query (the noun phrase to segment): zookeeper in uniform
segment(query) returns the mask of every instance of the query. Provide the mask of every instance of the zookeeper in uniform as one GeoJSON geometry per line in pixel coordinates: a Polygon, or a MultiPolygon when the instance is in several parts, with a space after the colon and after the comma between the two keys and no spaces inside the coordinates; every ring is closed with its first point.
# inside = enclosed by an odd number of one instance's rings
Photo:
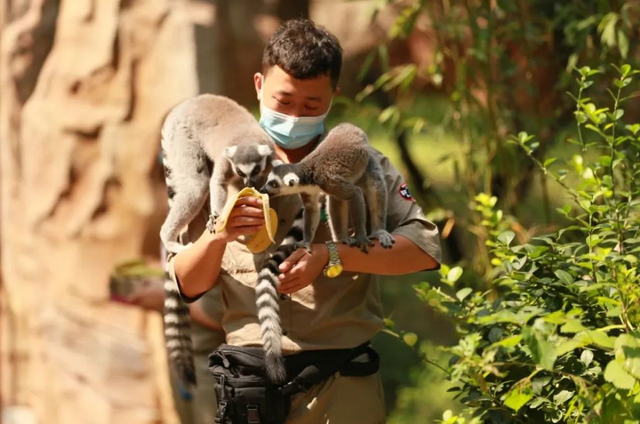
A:
{"type": "MultiPolygon", "coordinates": [[[[378,275],[400,275],[439,268],[441,257],[438,229],[425,215],[412,198],[401,175],[385,156],[377,153],[385,173],[388,190],[388,209],[387,228],[397,240],[392,249],[384,249],[376,242],[367,255],[357,248],[331,242],[327,225],[320,224],[310,254],[304,249],[297,250],[280,267],[280,314],[283,331],[283,353],[287,356],[312,351],[333,352],[366,344],[383,326],[383,316],[378,286],[378,275]],[[333,279],[325,276],[323,270],[339,261],[344,271],[333,279]]],[[[275,142],[277,156],[284,162],[298,162],[312,151],[325,133],[324,122],[337,88],[342,62],[342,48],[335,37],[309,20],[298,19],[285,22],[270,39],[263,53],[262,73],[255,73],[254,81],[261,112],[260,123],[275,142]]],[[[227,344],[242,347],[260,347],[262,343],[255,302],[255,289],[260,266],[276,246],[261,254],[253,255],[237,237],[256,233],[264,225],[262,208],[259,199],[244,197],[236,204],[223,231],[213,234],[205,230],[208,205],[182,234],[182,242],[193,242],[191,247],[169,258],[168,271],[185,301],[192,302],[214,287],[221,288],[222,322],[227,344]]],[[[380,374],[374,369],[368,376],[344,376],[338,371],[320,383],[292,396],[286,424],[364,424],[383,423],[385,419],[383,395],[380,374]]],[[[298,196],[272,198],[271,205],[278,213],[279,221],[276,243],[283,239],[301,206],[298,196]]],[[[250,414],[247,422],[265,422],[250,414]]]]}

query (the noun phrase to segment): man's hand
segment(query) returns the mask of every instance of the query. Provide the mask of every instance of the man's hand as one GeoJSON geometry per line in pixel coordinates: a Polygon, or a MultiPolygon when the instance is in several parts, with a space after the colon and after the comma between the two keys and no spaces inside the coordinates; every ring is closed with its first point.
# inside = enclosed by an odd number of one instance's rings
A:
{"type": "Polygon", "coordinates": [[[329,258],[329,253],[325,244],[312,244],[311,253],[307,252],[304,248],[297,250],[293,253],[284,261],[280,264],[279,269],[281,273],[278,277],[280,281],[279,291],[286,294],[290,294],[298,291],[307,286],[317,279],[321,274],[323,269],[327,263],[329,258]]]}
{"type": "Polygon", "coordinates": [[[262,204],[262,200],[255,197],[241,197],[236,203],[229,216],[224,230],[217,234],[218,237],[226,242],[234,241],[239,237],[245,235],[251,235],[257,233],[265,223],[262,204]]]}

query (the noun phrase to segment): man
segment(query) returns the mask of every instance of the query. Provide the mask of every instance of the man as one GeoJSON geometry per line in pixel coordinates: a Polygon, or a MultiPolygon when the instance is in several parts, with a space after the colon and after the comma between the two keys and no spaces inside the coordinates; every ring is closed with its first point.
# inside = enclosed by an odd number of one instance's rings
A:
{"type": "MultiPolygon", "coordinates": [[[[303,249],[294,252],[281,266],[280,287],[281,297],[280,312],[283,329],[283,351],[286,355],[304,351],[353,348],[367,342],[382,328],[382,315],[376,275],[398,275],[439,268],[440,248],[437,227],[427,220],[406,189],[406,185],[397,170],[380,154],[388,187],[388,228],[397,240],[392,249],[384,249],[376,243],[366,255],[357,248],[324,242],[331,239],[326,226],[320,226],[310,253],[303,249]],[[329,249],[336,251],[343,268],[343,273],[334,279],[322,275],[329,262],[329,249]]],[[[254,82],[261,108],[261,125],[274,139],[278,158],[285,162],[298,162],[312,151],[324,133],[324,119],[336,94],[342,59],[342,50],[336,38],[310,21],[301,19],[285,22],[272,37],[264,51],[262,72],[254,75],[254,82]]],[[[187,241],[193,241],[193,246],[169,259],[169,273],[186,301],[193,301],[214,286],[221,286],[223,306],[222,323],[228,344],[240,346],[261,346],[261,339],[255,304],[256,267],[267,254],[253,256],[237,237],[256,233],[264,225],[260,200],[253,198],[242,198],[233,210],[224,231],[214,234],[205,231],[205,221],[201,219],[189,225],[187,241]]],[[[385,418],[379,373],[363,377],[346,377],[337,373],[322,383],[293,397],[287,423],[382,423],[385,418]]],[[[273,199],[272,205],[277,211],[280,221],[276,240],[280,241],[291,225],[301,202],[294,196],[273,199]]]]}

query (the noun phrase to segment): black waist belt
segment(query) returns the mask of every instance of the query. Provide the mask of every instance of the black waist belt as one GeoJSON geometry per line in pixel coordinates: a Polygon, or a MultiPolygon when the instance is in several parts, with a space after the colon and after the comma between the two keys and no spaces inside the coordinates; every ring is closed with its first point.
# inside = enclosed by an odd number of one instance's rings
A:
{"type": "Polygon", "coordinates": [[[209,367],[216,380],[216,392],[218,400],[218,414],[215,422],[227,424],[279,424],[284,422],[289,411],[291,396],[322,382],[337,372],[344,376],[366,376],[374,374],[379,369],[379,356],[367,343],[351,349],[341,349],[306,351],[297,354],[285,356],[284,361],[287,374],[287,382],[282,385],[274,385],[266,378],[264,370],[264,353],[262,348],[232,346],[223,344],[209,356],[209,367]],[[353,361],[364,354],[365,361],[353,361]]]}

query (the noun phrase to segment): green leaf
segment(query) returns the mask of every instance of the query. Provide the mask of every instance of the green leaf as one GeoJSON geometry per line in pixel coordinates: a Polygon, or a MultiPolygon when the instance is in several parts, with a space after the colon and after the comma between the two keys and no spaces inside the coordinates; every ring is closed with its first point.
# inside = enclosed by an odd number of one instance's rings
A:
{"type": "Polygon", "coordinates": [[[580,342],[575,340],[568,340],[558,345],[556,349],[557,353],[558,358],[559,357],[567,353],[584,346],[585,344],[584,342],[580,342]]]}
{"type": "Polygon", "coordinates": [[[553,400],[556,405],[560,405],[572,398],[575,392],[566,390],[562,390],[553,397],[553,400]]]}
{"type": "Polygon", "coordinates": [[[629,41],[627,35],[620,29],[618,29],[617,32],[618,47],[620,54],[622,58],[626,58],[628,54],[629,50],[629,41]]]}
{"type": "Polygon", "coordinates": [[[524,385],[520,384],[515,386],[515,388],[508,393],[507,397],[504,402],[505,405],[516,412],[524,406],[527,402],[533,398],[533,391],[530,384],[524,385]]]}
{"type": "Polygon", "coordinates": [[[635,386],[636,379],[627,372],[624,368],[624,364],[621,360],[614,359],[608,363],[605,369],[604,376],[605,380],[611,383],[618,388],[630,390],[635,386]]]}
{"type": "Polygon", "coordinates": [[[531,352],[533,361],[544,369],[552,370],[557,356],[557,352],[556,347],[547,341],[546,341],[544,337],[536,333],[535,333],[526,338],[527,344],[531,352]]]}
{"type": "Polygon", "coordinates": [[[385,327],[390,328],[394,328],[395,324],[393,320],[389,318],[385,318],[384,317],[383,322],[385,326],[385,327]]]}
{"type": "Polygon", "coordinates": [[[470,288],[463,288],[456,293],[456,297],[461,301],[463,301],[473,290],[470,288]]]}
{"type": "Polygon", "coordinates": [[[588,366],[590,365],[592,361],[594,356],[592,351],[588,350],[584,350],[581,355],[580,357],[580,361],[584,363],[587,367],[588,366]]]}
{"type": "Polygon", "coordinates": [[[622,109],[617,109],[614,115],[614,120],[616,121],[620,119],[624,114],[624,110],[622,109]]]}
{"type": "Polygon", "coordinates": [[[626,125],[625,128],[631,132],[634,136],[640,131],[640,124],[634,124],[632,125],[626,125]]]}
{"type": "Polygon", "coordinates": [[[514,347],[518,345],[522,339],[522,335],[515,335],[506,338],[494,344],[494,345],[499,346],[510,348],[514,347]]]}
{"type": "Polygon", "coordinates": [[[585,342],[589,344],[594,344],[605,348],[614,349],[614,339],[610,337],[604,332],[600,330],[587,330],[576,335],[575,338],[576,340],[585,342]]]}
{"type": "Polygon", "coordinates": [[[553,163],[558,159],[556,158],[548,158],[543,164],[544,167],[547,167],[553,163]]]}
{"type": "Polygon", "coordinates": [[[621,66],[620,71],[622,75],[622,77],[626,77],[629,73],[631,71],[631,67],[629,64],[625,64],[621,66]]]}
{"type": "Polygon", "coordinates": [[[447,280],[452,284],[454,283],[462,276],[463,272],[462,268],[458,266],[454,267],[455,268],[450,269],[447,275],[447,280]]]}
{"type": "Polygon", "coordinates": [[[509,246],[511,242],[514,238],[515,237],[515,233],[511,231],[505,231],[498,236],[498,240],[505,244],[505,245],[509,246]]]}
{"type": "Polygon", "coordinates": [[[380,123],[384,123],[388,121],[391,117],[395,115],[397,111],[397,107],[395,106],[389,106],[381,112],[378,118],[378,119],[380,123]]]}
{"type": "Polygon", "coordinates": [[[411,332],[407,332],[409,333],[404,333],[402,337],[405,344],[406,344],[410,347],[414,347],[417,342],[418,338],[416,334],[411,332]]]}
{"type": "Polygon", "coordinates": [[[572,319],[574,320],[571,320],[561,327],[561,332],[568,333],[578,333],[587,329],[581,324],[580,320],[576,319],[572,319]]]}
{"type": "Polygon", "coordinates": [[[566,285],[569,285],[574,282],[574,279],[572,275],[564,270],[559,269],[554,272],[557,277],[566,285]]]}

